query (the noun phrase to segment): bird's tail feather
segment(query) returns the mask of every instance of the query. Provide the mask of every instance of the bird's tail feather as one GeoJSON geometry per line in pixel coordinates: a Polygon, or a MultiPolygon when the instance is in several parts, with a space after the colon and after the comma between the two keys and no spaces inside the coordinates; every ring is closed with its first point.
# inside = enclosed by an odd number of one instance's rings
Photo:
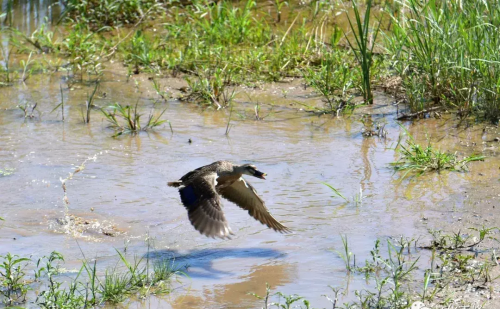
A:
{"type": "Polygon", "coordinates": [[[181,181],[176,181],[172,182],[168,182],[167,185],[171,187],[179,187],[183,184],[182,183],[181,181]]]}

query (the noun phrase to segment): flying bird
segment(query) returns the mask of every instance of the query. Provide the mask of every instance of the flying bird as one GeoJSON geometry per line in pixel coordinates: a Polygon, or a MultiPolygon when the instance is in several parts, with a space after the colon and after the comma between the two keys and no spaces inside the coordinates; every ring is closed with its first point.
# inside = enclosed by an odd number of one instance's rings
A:
{"type": "Polygon", "coordinates": [[[259,170],[252,164],[236,165],[226,161],[218,161],[194,170],[181,177],[179,181],[168,182],[168,186],[179,187],[181,201],[187,210],[189,219],[194,228],[204,235],[210,237],[227,238],[234,234],[225,218],[220,197],[221,196],[248,211],[249,215],[263,224],[278,232],[289,233],[290,229],[279,222],[272,216],[252,185],[244,179],[242,175],[248,175],[262,179],[267,175],[259,170]]]}

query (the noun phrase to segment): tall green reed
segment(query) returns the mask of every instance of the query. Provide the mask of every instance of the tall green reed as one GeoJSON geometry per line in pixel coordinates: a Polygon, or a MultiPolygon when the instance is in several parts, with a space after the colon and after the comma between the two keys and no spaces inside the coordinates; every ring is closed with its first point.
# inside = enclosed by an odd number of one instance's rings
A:
{"type": "Polygon", "coordinates": [[[400,0],[396,9],[391,12],[392,24],[392,31],[386,35],[386,47],[392,59],[394,68],[403,79],[403,84],[411,109],[415,111],[423,110],[434,104],[439,104],[457,109],[462,117],[474,113],[488,120],[497,121],[500,117],[500,56],[498,49],[500,38],[497,34],[500,26],[499,0],[471,1],[432,1],[400,0]]]}
{"type": "Polygon", "coordinates": [[[352,3],[355,19],[354,21],[347,15],[350,28],[354,37],[354,41],[350,40],[346,34],[345,36],[349,45],[353,52],[360,67],[360,71],[362,76],[361,87],[364,101],[368,104],[373,104],[373,97],[371,85],[373,58],[373,51],[381,25],[381,20],[378,21],[378,25],[373,30],[370,25],[372,0],[368,0],[366,3],[366,7],[363,19],[362,19],[357,1],[353,0],[352,3]]]}

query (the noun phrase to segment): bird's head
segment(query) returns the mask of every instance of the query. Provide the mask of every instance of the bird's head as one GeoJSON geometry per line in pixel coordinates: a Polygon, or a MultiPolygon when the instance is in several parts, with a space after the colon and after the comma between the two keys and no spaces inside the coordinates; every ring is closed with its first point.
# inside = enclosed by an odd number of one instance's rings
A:
{"type": "Polygon", "coordinates": [[[244,174],[256,177],[261,179],[265,179],[266,173],[264,173],[258,170],[257,169],[255,165],[247,164],[245,164],[241,166],[242,171],[240,171],[244,174]]]}

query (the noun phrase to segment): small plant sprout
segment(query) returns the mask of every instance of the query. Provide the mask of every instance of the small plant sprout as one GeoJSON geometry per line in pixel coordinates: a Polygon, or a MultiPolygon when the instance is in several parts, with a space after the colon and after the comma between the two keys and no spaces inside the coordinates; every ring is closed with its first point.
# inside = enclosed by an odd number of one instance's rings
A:
{"type": "Polygon", "coordinates": [[[271,289],[270,285],[266,282],[266,293],[264,296],[260,296],[255,293],[248,293],[248,294],[253,296],[259,299],[264,301],[264,305],[263,307],[264,309],[268,309],[271,304],[269,302],[269,298],[271,294],[271,289]]]}
{"type": "Polygon", "coordinates": [[[33,105],[32,105],[27,102],[25,102],[24,105],[18,105],[17,107],[24,113],[24,117],[25,119],[29,118],[31,119],[35,117],[34,113],[38,105],[38,103],[36,103],[33,105]]]}
{"type": "Polygon", "coordinates": [[[345,202],[351,202],[356,206],[360,206],[363,200],[363,195],[362,186],[360,185],[358,193],[357,193],[353,196],[351,200],[350,200],[340,193],[340,191],[329,184],[325,182],[320,183],[328,187],[333,193],[332,197],[338,197],[342,198],[345,202]]]}
{"type": "Polygon", "coordinates": [[[55,111],[60,107],[61,109],[61,115],[63,123],[64,121],[64,99],[62,85],[60,85],[61,103],[60,103],[56,106],[54,108],[51,112],[51,113],[55,111]]]}
{"type": "Polygon", "coordinates": [[[85,103],[85,107],[81,109],[81,115],[84,123],[86,124],[90,123],[90,117],[91,109],[93,108],[94,104],[93,104],[97,90],[100,84],[99,82],[96,82],[93,90],[91,94],[87,96],[87,99],[85,103]]]}
{"type": "Polygon", "coordinates": [[[339,197],[343,199],[347,202],[349,201],[346,197],[341,194],[340,191],[335,188],[331,185],[325,182],[320,182],[324,185],[331,189],[334,195],[331,197],[339,197]]]}
{"type": "Polygon", "coordinates": [[[355,257],[349,248],[347,236],[341,234],[341,238],[343,247],[343,251],[337,251],[337,253],[342,259],[344,261],[347,272],[350,273],[356,267],[355,262],[355,257]],[[353,263],[351,263],[351,258],[353,257],[354,259],[353,263]]]}
{"type": "Polygon", "coordinates": [[[230,124],[233,110],[233,104],[231,104],[229,113],[228,118],[227,126],[226,127],[225,135],[228,136],[231,129],[232,125],[230,124]]]}
{"type": "Polygon", "coordinates": [[[30,52],[28,59],[26,60],[27,61],[21,60],[21,64],[23,68],[23,73],[21,78],[22,82],[25,82],[31,75],[32,69],[27,70],[29,69],[28,68],[31,64],[33,60],[32,61],[32,56],[33,52],[30,52]]]}

